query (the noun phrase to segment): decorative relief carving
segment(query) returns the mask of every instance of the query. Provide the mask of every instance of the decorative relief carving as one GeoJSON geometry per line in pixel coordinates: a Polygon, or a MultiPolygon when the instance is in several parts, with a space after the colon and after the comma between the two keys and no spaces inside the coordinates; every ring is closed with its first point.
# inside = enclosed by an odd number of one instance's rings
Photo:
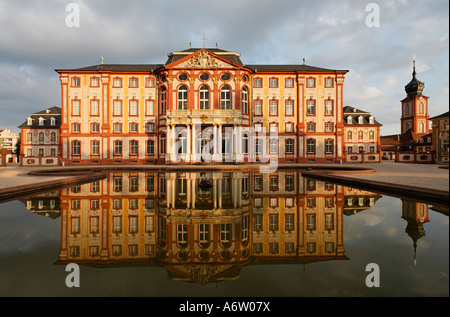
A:
{"type": "Polygon", "coordinates": [[[194,68],[210,68],[225,67],[229,66],[229,65],[219,60],[218,60],[205,51],[202,51],[197,54],[193,56],[190,60],[180,65],[181,67],[194,68]]]}

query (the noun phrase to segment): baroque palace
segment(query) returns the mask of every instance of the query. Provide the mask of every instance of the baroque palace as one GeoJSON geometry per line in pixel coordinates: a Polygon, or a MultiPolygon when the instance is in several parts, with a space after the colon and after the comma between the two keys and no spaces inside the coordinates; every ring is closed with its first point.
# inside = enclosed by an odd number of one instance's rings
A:
{"type": "MultiPolygon", "coordinates": [[[[186,50],[170,53],[165,64],[102,64],[74,69],[57,69],[61,83],[61,113],[59,131],[59,150],[55,160],[26,159],[46,152],[43,148],[23,153],[22,165],[45,164],[52,161],[54,165],[173,164],[178,163],[249,163],[253,162],[302,163],[316,163],[377,162],[381,160],[380,125],[370,114],[352,107],[343,108],[343,87],[346,70],[325,69],[304,64],[294,65],[244,65],[238,53],[215,48],[211,49],[190,48],[186,50]]],[[[22,130],[28,127],[24,124],[22,130]]]]}

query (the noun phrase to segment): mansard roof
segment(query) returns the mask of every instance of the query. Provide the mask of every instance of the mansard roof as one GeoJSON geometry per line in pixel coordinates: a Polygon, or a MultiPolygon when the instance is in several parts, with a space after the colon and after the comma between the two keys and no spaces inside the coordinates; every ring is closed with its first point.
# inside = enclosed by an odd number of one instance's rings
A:
{"type": "Polygon", "coordinates": [[[247,65],[242,62],[239,53],[232,51],[228,51],[217,48],[191,48],[179,51],[174,51],[168,54],[168,58],[164,64],[100,64],[84,67],[72,69],[56,69],[55,72],[65,72],[63,71],[78,72],[106,71],[115,72],[146,72],[150,73],[163,68],[167,65],[174,63],[203,50],[211,53],[225,61],[247,68],[254,72],[300,72],[323,73],[332,73],[334,72],[347,73],[349,70],[338,70],[319,67],[303,64],[281,64],[277,65],[263,64],[251,64],[247,65]]]}
{"type": "Polygon", "coordinates": [[[375,126],[381,126],[383,125],[375,120],[375,119],[369,112],[358,109],[351,106],[346,106],[343,108],[344,124],[344,125],[349,126],[363,126],[361,125],[368,126],[366,125],[375,126]],[[358,117],[363,117],[362,123],[359,123],[358,117]],[[374,118],[373,119],[372,124],[370,121],[370,117],[374,118]],[[348,117],[352,117],[350,121],[349,122],[348,117]]]}
{"type": "Polygon", "coordinates": [[[244,66],[240,58],[240,54],[235,52],[222,50],[217,48],[207,48],[203,49],[199,48],[191,48],[182,51],[176,52],[172,52],[168,55],[168,59],[165,64],[166,65],[173,63],[192,54],[202,50],[208,51],[232,63],[240,65],[240,66],[244,66]]]}
{"type": "Polygon", "coordinates": [[[164,66],[163,64],[100,64],[84,67],[72,69],[57,69],[56,72],[65,71],[81,71],[79,72],[88,71],[100,71],[123,72],[151,72],[156,70],[164,66]]]}
{"type": "Polygon", "coordinates": [[[337,70],[318,67],[308,65],[304,64],[276,65],[267,65],[261,64],[259,65],[254,64],[250,65],[244,65],[249,68],[255,72],[327,72],[325,73],[334,72],[349,72],[346,70],[337,70]]]}
{"type": "Polygon", "coordinates": [[[54,106],[38,112],[34,113],[30,116],[28,117],[32,119],[31,124],[28,124],[28,120],[27,120],[18,127],[20,128],[27,127],[52,128],[59,128],[61,124],[61,108],[59,107],[54,106]],[[55,118],[55,124],[51,126],[51,118],[55,118]],[[44,120],[42,125],[39,124],[39,118],[43,118],[44,120]]]}

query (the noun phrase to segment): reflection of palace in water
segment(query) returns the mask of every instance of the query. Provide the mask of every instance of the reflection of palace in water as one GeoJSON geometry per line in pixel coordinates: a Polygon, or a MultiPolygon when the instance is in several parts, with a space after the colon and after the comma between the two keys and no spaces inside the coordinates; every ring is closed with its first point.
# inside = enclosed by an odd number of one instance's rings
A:
{"type": "Polygon", "coordinates": [[[343,238],[343,216],[353,214],[373,206],[380,195],[333,184],[304,178],[298,170],[285,170],[270,174],[242,171],[224,172],[167,172],[163,171],[135,172],[107,172],[105,179],[60,190],[59,198],[39,197],[27,201],[29,209],[38,210],[41,203],[44,214],[49,204],[57,206],[61,213],[61,248],[58,263],[76,263],[102,266],[131,265],[152,265],[164,267],[169,273],[169,278],[205,284],[211,282],[238,278],[241,268],[247,265],[288,263],[293,264],[304,264],[321,261],[346,259],[343,238]]]}

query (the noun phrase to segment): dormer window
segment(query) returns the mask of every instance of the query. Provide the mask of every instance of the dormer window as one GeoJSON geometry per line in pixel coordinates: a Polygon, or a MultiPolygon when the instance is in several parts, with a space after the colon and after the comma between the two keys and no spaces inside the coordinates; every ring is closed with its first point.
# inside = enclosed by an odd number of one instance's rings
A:
{"type": "Polygon", "coordinates": [[[53,116],[51,119],[50,117],[50,125],[53,126],[56,124],[56,120],[53,116]]]}
{"type": "Polygon", "coordinates": [[[358,122],[359,124],[363,124],[363,117],[361,116],[358,117],[358,122]]]}
{"type": "Polygon", "coordinates": [[[27,125],[32,125],[33,123],[33,119],[30,117],[28,117],[27,120],[27,125]]]}
{"type": "Polygon", "coordinates": [[[353,117],[349,116],[347,118],[347,123],[350,124],[352,123],[352,118],[353,117]]]}
{"type": "Polygon", "coordinates": [[[46,121],[41,117],[37,120],[39,120],[39,125],[42,126],[44,125],[44,121],[46,121]]]}
{"type": "Polygon", "coordinates": [[[374,123],[374,118],[375,117],[371,116],[369,118],[369,123],[372,124],[374,123]]]}

